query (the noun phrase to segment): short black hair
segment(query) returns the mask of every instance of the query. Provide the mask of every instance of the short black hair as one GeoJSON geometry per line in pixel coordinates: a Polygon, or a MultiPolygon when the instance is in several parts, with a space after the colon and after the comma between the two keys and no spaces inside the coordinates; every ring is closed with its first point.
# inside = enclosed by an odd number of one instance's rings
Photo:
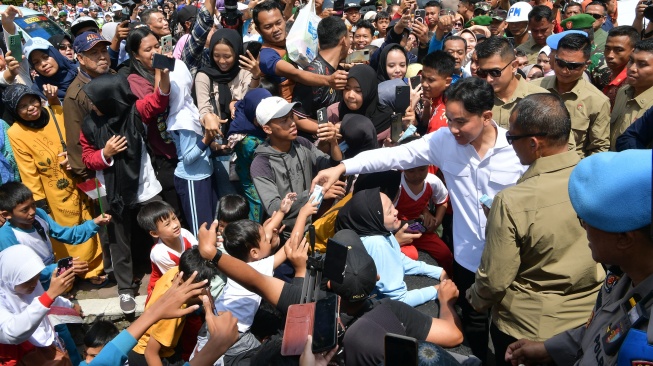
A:
{"type": "Polygon", "coordinates": [[[222,197],[219,201],[218,218],[224,222],[229,223],[248,218],[250,211],[248,201],[243,197],[236,194],[229,194],[222,197]]]}
{"type": "Polygon", "coordinates": [[[225,228],[223,233],[224,243],[223,243],[227,253],[234,257],[247,262],[249,257],[250,250],[254,248],[259,248],[259,242],[261,238],[259,230],[261,226],[259,223],[249,220],[239,220],[228,224],[225,228]]]}
{"type": "Polygon", "coordinates": [[[279,10],[283,15],[283,10],[279,2],[272,0],[267,0],[263,2],[258,4],[254,8],[252,12],[252,18],[257,28],[260,24],[258,20],[258,13],[263,12],[271,11],[275,9],[279,10]]]}
{"type": "Polygon", "coordinates": [[[112,340],[119,334],[119,330],[112,322],[105,320],[99,320],[95,321],[86,333],[83,340],[86,347],[90,348],[103,347],[112,340]]]}
{"type": "Polygon", "coordinates": [[[375,29],[375,28],[373,24],[369,20],[365,20],[363,19],[358,21],[352,29],[352,33],[355,33],[355,31],[361,28],[365,28],[370,30],[370,34],[374,37],[375,29]]]}
{"type": "Polygon", "coordinates": [[[161,221],[169,218],[173,215],[175,215],[175,210],[171,205],[164,201],[154,201],[147,204],[141,208],[137,216],[137,222],[141,228],[149,233],[151,231],[157,231],[157,223],[161,221]]]}
{"type": "Polygon", "coordinates": [[[347,27],[345,23],[341,18],[335,17],[326,17],[319,22],[317,29],[318,40],[320,49],[324,50],[331,49],[337,46],[343,37],[348,37],[347,32],[347,27]]]}
{"type": "Polygon", "coordinates": [[[390,15],[388,12],[384,11],[378,11],[376,15],[374,21],[376,22],[383,19],[390,19],[390,15]]]}
{"type": "Polygon", "coordinates": [[[537,5],[539,6],[534,6],[527,16],[529,21],[533,20],[538,22],[544,19],[552,23],[554,19],[552,10],[548,6],[544,5],[537,5]]]}
{"type": "Polygon", "coordinates": [[[431,7],[436,7],[440,9],[442,8],[442,6],[441,2],[433,0],[431,0],[425,3],[424,8],[431,7]]]}
{"type": "Polygon", "coordinates": [[[523,50],[519,49],[515,49],[514,51],[515,57],[525,57],[527,56],[525,52],[523,50]]]}
{"type": "Polygon", "coordinates": [[[437,50],[428,54],[422,61],[423,67],[432,69],[436,71],[438,75],[446,77],[451,77],[455,70],[455,58],[446,52],[441,50],[437,50]]]}
{"type": "Polygon", "coordinates": [[[462,41],[466,50],[467,46],[467,43],[465,39],[459,36],[450,36],[445,38],[442,45],[442,47],[443,51],[445,47],[447,42],[454,41],[462,41]]]}
{"type": "Polygon", "coordinates": [[[511,113],[516,115],[514,125],[524,134],[529,134],[546,133],[545,138],[549,140],[557,146],[566,146],[571,130],[571,120],[570,115],[564,103],[560,97],[555,94],[549,93],[538,93],[529,95],[518,102],[513,109],[511,113]]]}
{"type": "Polygon", "coordinates": [[[646,52],[653,53],[653,39],[644,39],[646,40],[641,40],[636,43],[634,48],[634,52],[642,51],[646,52]]]}
{"type": "Polygon", "coordinates": [[[582,34],[573,33],[565,36],[559,41],[558,46],[558,50],[562,49],[576,51],[582,51],[585,61],[589,60],[591,51],[591,44],[590,39],[586,36],[582,34]]]}
{"type": "Polygon", "coordinates": [[[385,194],[392,199],[398,195],[401,183],[401,171],[389,170],[388,171],[364,174],[360,174],[354,184],[353,194],[355,194],[363,190],[375,188],[379,188],[380,192],[385,194]]]}
{"type": "Polygon", "coordinates": [[[1,186],[0,187],[0,210],[12,212],[15,207],[20,204],[30,199],[33,199],[33,193],[23,183],[19,182],[8,182],[1,186]]]}
{"type": "Polygon", "coordinates": [[[631,43],[631,47],[634,47],[637,42],[641,40],[640,34],[637,29],[631,26],[618,26],[611,29],[608,33],[608,38],[613,37],[625,36],[629,38],[631,43]]]}
{"type": "Polygon", "coordinates": [[[153,13],[163,13],[157,8],[150,8],[148,9],[147,9],[140,14],[140,18],[142,23],[148,25],[149,19],[153,13]]]}
{"type": "Polygon", "coordinates": [[[196,246],[183,252],[179,260],[179,272],[183,272],[183,281],[187,280],[194,272],[198,272],[193,282],[196,283],[206,280],[210,282],[213,277],[219,274],[219,271],[213,262],[205,259],[200,255],[199,248],[196,246]]]}
{"type": "Polygon", "coordinates": [[[580,7],[582,13],[582,5],[583,4],[572,1],[570,2],[569,2],[565,5],[564,10],[565,12],[568,8],[573,7],[580,7]]]}
{"type": "Polygon", "coordinates": [[[494,105],[494,92],[492,86],[484,79],[473,77],[460,80],[450,86],[445,92],[445,102],[454,101],[462,102],[465,110],[469,113],[475,114],[479,116],[487,111],[491,111],[494,105]]]}
{"type": "Polygon", "coordinates": [[[604,15],[607,14],[607,6],[604,2],[598,1],[593,1],[588,4],[587,4],[585,8],[585,12],[587,11],[587,7],[590,6],[602,6],[604,10],[604,15]]]}
{"type": "Polygon", "coordinates": [[[485,59],[489,58],[496,55],[500,56],[502,60],[513,60],[515,57],[515,53],[513,47],[506,37],[491,36],[481,43],[477,45],[475,49],[478,60],[485,59]]]}

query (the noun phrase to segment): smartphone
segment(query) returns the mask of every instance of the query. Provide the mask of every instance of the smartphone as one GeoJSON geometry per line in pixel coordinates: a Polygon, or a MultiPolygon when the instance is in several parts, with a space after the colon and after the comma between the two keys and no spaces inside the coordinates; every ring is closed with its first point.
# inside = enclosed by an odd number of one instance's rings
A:
{"type": "Polygon", "coordinates": [[[423,24],[427,23],[426,22],[425,20],[426,18],[426,14],[425,9],[416,9],[414,13],[414,21],[417,21],[423,24]]]}
{"type": "Polygon", "coordinates": [[[334,0],[324,0],[323,2],[322,9],[327,9],[334,8],[334,0]]]}
{"type": "Polygon", "coordinates": [[[346,0],[334,0],[334,2],[333,6],[334,12],[340,12],[344,11],[345,1],[346,0]]]}
{"type": "Polygon", "coordinates": [[[64,272],[73,267],[73,257],[67,257],[60,259],[57,263],[57,276],[61,275],[64,272]]]}
{"type": "Polygon", "coordinates": [[[483,194],[479,199],[479,200],[481,203],[482,204],[488,208],[491,208],[493,201],[494,200],[485,194],[483,194]]]}
{"type": "Polygon", "coordinates": [[[281,353],[284,356],[296,356],[301,355],[304,349],[308,336],[313,329],[314,319],[315,315],[316,303],[307,303],[305,304],[298,304],[290,305],[288,309],[282,342],[281,353]]]}
{"type": "Polygon", "coordinates": [[[345,62],[348,63],[361,63],[368,62],[370,58],[370,50],[368,49],[364,49],[362,50],[357,50],[353,52],[347,56],[345,62]]]}
{"type": "Polygon", "coordinates": [[[171,35],[167,35],[162,37],[161,36],[160,43],[162,50],[162,54],[168,54],[172,52],[173,52],[172,37],[171,35]]]}
{"type": "Polygon", "coordinates": [[[385,355],[384,366],[418,366],[418,344],[415,338],[390,333],[385,334],[385,355]]]}
{"type": "Polygon", "coordinates": [[[208,286],[201,289],[201,295],[203,295],[207,296],[210,302],[212,311],[214,315],[217,315],[217,311],[215,305],[215,301],[210,291],[210,289],[208,286]]]}
{"type": "Polygon", "coordinates": [[[410,124],[403,133],[399,139],[398,142],[400,142],[413,135],[416,133],[416,126],[412,124],[410,124]]]}
{"type": "Polygon", "coordinates": [[[423,224],[422,220],[418,219],[416,219],[411,222],[410,221],[407,230],[408,231],[415,233],[424,233],[428,230],[427,229],[423,224]]]}
{"type": "Polygon", "coordinates": [[[154,54],[152,65],[152,68],[164,70],[162,69],[167,69],[170,71],[174,71],[175,63],[175,59],[173,58],[168,57],[161,54],[154,54]]]}
{"type": "Polygon", "coordinates": [[[410,83],[411,89],[415,89],[417,86],[421,84],[421,75],[417,75],[410,78],[410,83]]]}
{"type": "Polygon", "coordinates": [[[395,113],[397,114],[393,114],[392,118],[391,127],[391,141],[395,143],[398,142],[399,138],[401,137],[402,129],[402,114],[401,114],[395,113]]]}
{"type": "Polygon", "coordinates": [[[317,184],[314,188],[313,192],[309,198],[310,203],[311,202],[318,202],[318,210],[323,199],[324,195],[322,186],[318,185],[317,184]]]}
{"type": "Polygon", "coordinates": [[[410,86],[406,85],[400,85],[395,87],[395,112],[403,115],[406,111],[410,104],[410,90],[411,92],[410,86]]]}
{"type": "Polygon", "coordinates": [[[330,292],[326,298],[318,300],[315,305],[315,315],[313,331],[312,351],[315,353],[327,351],[332,349],[336,346],[337,338],[337,319],[338,313],[337,300],[338,296],[330,292]]]}
{"type": "Polygon", "coordinates": [[[320,124],[327,123],[327,109],[325,106],[317,111],[317,121],[318,125],[320,124]]]}
{"type": "Polygon", "coordinates": [[[348,247],[332,239],[328,239],[326,247],[326,252],[324,262],[323,276],[328,279],[337,283],[342,284],[344,280],[344,274],[346,267],[346,262],[348,251],[348,247]]]}
{"type": "Polygon", "coordinates": [[[11,35],[7,38],[9,38],[9,49],[11,52],[11,54],[18,62],[22,62],[23,57],[22,44],[22,38],[21,34],[17,34],[15,35],[11,35]]]}

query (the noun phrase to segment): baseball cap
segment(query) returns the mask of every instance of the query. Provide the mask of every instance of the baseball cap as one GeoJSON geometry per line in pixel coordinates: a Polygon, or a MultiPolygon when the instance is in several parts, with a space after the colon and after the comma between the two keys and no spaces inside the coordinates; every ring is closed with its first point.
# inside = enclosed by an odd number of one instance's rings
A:
{"type": "Polygon", "coordinates": [[[96,45],[100,43],[104,43],[108,45],[112,43],[104,39],[100,34],[93,32],[87,31],[77,36],[74,41],[73,46],[75,53],[79,53],[87,51],[96,45]]]}
{"type": "Polygon", "coordinates": [[[89,11],[99,12],[100,10],[100,8],[96,5],[94,4],[88,7],[89,11]]]}
{"type": "Polygon", "coordinates": [[[333,240],[348,247],[343,283],[338,283],[334,281],[330,282],[331,291],[337,294],[344,300],[351,302],[358,302],[366,300],[375,289],[377,278],[377,270],[374,261],[365,248],[359,236],[352,230],[348,229],[344,229],[339,231],[333,236],[333,240]]]}
{"type": "Polygon", "coordinates": [[[532,6],[527,2],[518,2],[510,7],[507,15],[506,22],[510,23],[513,22],[521,22],[528,21],[528,15],[532,9],[532,6]]]}
{"type": "Polygon", "coordinates": [[[58,17],[66,16],[69,14],[65,11],[61,11],[58,13],[58,17]]]}
{"type": "Polygon", "coordinates": [[[372,22],[374,22],[377,14],[375,11],[367,11],[363,17],[364,20],[368,20],[372,22]]]}
{"type": "Polygon", "coordinates": [[[571,31],[566,31],[554,34],[548,37],[547,36],[546,42],[549,47],[553,50],[557,50],[559,41],[565,36],[571,34],[581,34],[587,37],[587,33],[583,31],[577,30],[569,30],[571,31]]]}
{"type": "Polygon", "coordinates": [[[618,233],[637,230],[651,223],[652,174],[652,161],[651,150],[627,150],[620,152],[604,152],[592,155],[581,160],[573,170],[569,178],[568,189],[571,203],[578,216],[589,225],[602,231],[618,233]],[[606,210],[606,203],[619,202],[617,205],[613,204],[606,210]],[[609,176],[611,179],[600,179],[601,176],[609,176]]]}
{"type": "Polygon", "coordinates": [[[561,24],[564,29],[568,30],[572,30],[587,29],[592,28],[592,25],[595,21],[594,17],[588,14],[578,14],[565,19],[561,24]]]}
{"type": "Polygon", "coordinates": [[[344,8],[344,11],[346,11],[350,9],[355,9],[353,8],[360,9],[361,7],[362,6],[358,3],[347,3],[344,8]]]}
{"type": "Polygon", "coordinates": [[[116,12],[122,11],[123,7],[119,4],[115,3],[111,5],[111,11],[116,12]]]}
{"type": "Polygon", "coordinates": [[[23,47],[24,52],[25,56],[29,61],[30,55],[34,50],[47,50],[51,47],[53,47],[51,43],[44,39],[40,37],[33,37],[27,39],[23,47]]]}
{"type": "Polygon", "coordinates": [[[296,105],[301,106],[299,102],[288,103],[284,98],[274,96],[263,99],[256,108],[256,118],[258,123],[262,126],[266,125],[270,120],[286,116],[296,105]]]}
{"type": "Polygon", "coordinates": [[[73,22],[71,26],[71,32],[74,36],[78,33],[80,29],[87,27],[92,26],[99,29],[99,27],[96,21],[92,18],[88,16],[82,16],[73,21],[73,22]]]}
{"type": "Polygon", "coordinates": [[[178,19],[180,23],[180,24],[184,24],[186,21],[190,21],[191,19],[196,18],[198,12],[198,8],[194,6],[190,5],[185,5],[178,13],[178,19]]]}

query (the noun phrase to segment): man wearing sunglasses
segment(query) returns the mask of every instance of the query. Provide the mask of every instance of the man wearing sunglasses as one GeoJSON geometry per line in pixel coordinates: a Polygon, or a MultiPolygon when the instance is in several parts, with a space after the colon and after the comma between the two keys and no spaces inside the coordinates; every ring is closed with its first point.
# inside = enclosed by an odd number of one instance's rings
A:
{"type": "Polygon", "coordinates": [[[572,124],[572,132],[577,152],[581,158],[600,152],[608,150],[610,145],[609,136],[610,107],[609,100],[603,93],[582,77],[589,64],[591,46],[589,38],[584,34],[564,32],[550,37],[548,44],[552,49],[557,49],[552,63],[555,75],[545,77],[531,82],[544,88],[561,97],[570,113],[572,124]]]}
{"type": "Polygon", "coordinates": [[[477,77],[487,80],[494,90],[494,106],[492,110],[494,121],[500,126],[507,129],[509,126],[509,120],[511,112],[517,102],[529,95],[537,93],[548,93],[547,90],[538,86],[527,82],[515,73],[519,66],[514,51],[510,43],[506,38],[493,36],[489,38],[484,42],[477,45],[476,50],[478,68],[476,72],[477,77]]]}
{"type": "Polygon", "coordinates": [[[584,229],[579,225],[567,191],[569,176],[580,160],[576,152],[567,150],[567,142],[571,129],[571,121],[568,112],[560,97],[547,93],[530,95],[519,101],[512,112],[506,139],[513,147],[521,163],[530,166],[515,186],[506,188],[494,197],[488,217],[485,246],[474,283],[466,293],[466,298],[477,311],[492,309],[492,321],[490,332],[495,352],[496,365],[509,365],[504,358],[508,345],[521,338],[543,341],[568,329],[584,324],[596,300],[596,294],[605,275],[603,268],[592,260],[584,229]],[[551,310],[565,308],[564,313],[551,310]],[[540,322],[546,318],[546,327],[540,322]]]}
{"type": "Polygon", "coordinates": [[[592,23],[592,27],[594,34],[594,45],[596,45],[596,49],[603,53],[608,34],[602,27],[606,20],[607,16],[607,9],[606,5],[602,2],[597,1],[593,1],[586,6],[585,10],[585,14],[592,16],[594,18],[594,22],[592,23]]]}

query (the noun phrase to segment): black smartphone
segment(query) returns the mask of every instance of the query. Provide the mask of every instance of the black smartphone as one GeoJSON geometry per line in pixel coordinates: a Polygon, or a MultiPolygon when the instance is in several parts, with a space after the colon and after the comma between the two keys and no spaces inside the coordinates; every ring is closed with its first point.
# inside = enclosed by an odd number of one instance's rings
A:
{"type": "Polygon", "coordinates": [[[427,23],[425,21],[426,14],[425,9],[416,9],[414,13],[414,21],[418,21],[423,24],[427,23]]]}
{"type": "Polygon", "coordinates": [[[344,277],[344,273],[346,266],[346,262],[348,251],[348,247],[332,239],[328,239],[326,248],[326,252],[324,262],[324,268],[323,273],[324,277],[339,284],[343,283],[344,277]]]}
{"type": "Polygon", "coordinates": [[[414,76],[409,79],[411,88],[414,89],[420,84],[421,84],[421,75],[418,75],[414,76]]]}
{"type": "Polygon", "coordinates": [[[398,141],[401,136],[402,130],[403,130],[402,123],[402,114],[396,113],[397,114],[393,114],[392,118],[391,127],[391,141],[395,143],[398,142],[398,141]]]}
{"type": "Polygon", "coordinates": [[[396,86],[395,93],[395,112],[403,115],[406,111],[410,104],[410,87],[407,85],[396,86]]]}
{"type": "Polygon", "coordinates": [[[321,108],[317,111],[317,121],[318,125],[320,124],[327,123],[327,108],[325,107],[321,108]]]}
{"type": "Polygon", "coordinates": [[[385,336],[385,359],[384,366],[418,366],[418,347],[417,340],[414,338],[404,336],[391,333],[387,333],[385,336]]]}
{"type": "Polygon", "coordinates": [[[73,257],[67,257],[60,259],[57,263],[57,276],[59,276],[64,272],[73,267],[73,257]]]}
{"type": "Polygon", "coordinates": [[[217,315],[217,311],[215,305],[215,301],[210,291],[210,289],[208,286],[201,289],[201,295],[203,295],[207,296],[210,302],[212,311],[214,315],[217,315]]]}
{"type": "Polygon", "coordinates": [[[346,0],[334,0],[333,7],[334,12],[337,12],[344,11],[345,1],[346,0]]]}
{"type": "Polygon", "coordinates": [[[335,347],[337,340],[337,318],[338,314],[337,307],[337,294],[329,293],[326,298],[321,299],[316,302],[315,309],[315,314],[313,332],[312,351],[315,353],[327,351],[332,349],[335,347]]]}
{"type": "Polygon", "coordinates": [[[168,57],[161,54],[154,54],[153,60],[152,63],[152,67],[156,69],[167,69],[170,71],[174,71],[175,63],[175,59],[173,58],[168,57]]]}

